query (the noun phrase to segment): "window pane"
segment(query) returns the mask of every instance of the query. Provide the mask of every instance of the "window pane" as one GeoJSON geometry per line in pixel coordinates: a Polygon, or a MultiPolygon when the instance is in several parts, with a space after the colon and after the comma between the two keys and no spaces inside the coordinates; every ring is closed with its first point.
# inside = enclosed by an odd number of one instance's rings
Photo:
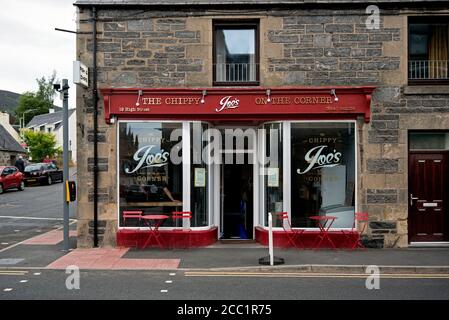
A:
{"type": "Polygon", "coordinates": [[[291,157],[291,172],[292,225],[296,227],[316,227],[316,223],[308,218],[314,215],[325,215],[338,216],[332,227],[352,227],[354,215],[355,193],[355,140],[353,123],[293,123],[291,129],[292,150],[291,157]]]}
{"type": "Polygon", "coordinates": [[[449,150],[449,133],[436,133],[438,132],[431,133],[415,132],[410,134],[410,150],[449,150]]]}
{"type": "MultiPolygon", "coordinates": [[[[119,168],[120,190],[120,226],[124,226],[122,217],[124,210],[143,210],[145,214],[170,214],[174,211],[181,211],[183,198],[182,189],[182,161],[176,161],[172,156],[182,157],[177,148],[181,149],[182,123],[137,122],[119,123],[119,168]],[[178,140],[171,141],[171,134],[178,140]]],[[[137,221],[127,220],[125,226],[137,226],[137,221]]],[[[167,219],[162,226],[169,226],[173,224],[171,219],[167,219]]]]}
{"type": "Polygon", "coordinates": [[[218,28],[215,35],[216,39],[216,55],[215,60],[216,66],[216,81],[227,82],[241,82],[256,81],[256,46],[255,42],[256,36],[256,31],[254,28],[250,29],[234,29],[218,28]]]}
{"type": "Polygon", "coordinates": [[[448,79],[448,48],[448,24],[440,23],[411,23],[409,26],[409,79],[448,79]]]}
{"type": "MultiPolygon", "coordinates": [[[[264,197],[265,201],[264,206],[265,217],[264,218],[265,226],[268,226],[268,212],[283,212],[283,164],[282,123],[275,123],[273,124],[268,124],[264,125],[265,133],[265,157],[272,160],[265,164],[264,188],[264,197]]],[[[281,227],[281,220],[273,218],[273,226],[281,227]]]]}
{"type": "Polygon", "coordinates": [[[209,177],[208,167],[202,158],[202,152],[207,145],[207,141],[203,141],[203,134],[208,129],[208,125],[196,122],[191,124],[191,160],[192,164],[191,169],[191,210],[192,214],[191,227],[200,227],[208,225],[208,175],[209,177]]]}

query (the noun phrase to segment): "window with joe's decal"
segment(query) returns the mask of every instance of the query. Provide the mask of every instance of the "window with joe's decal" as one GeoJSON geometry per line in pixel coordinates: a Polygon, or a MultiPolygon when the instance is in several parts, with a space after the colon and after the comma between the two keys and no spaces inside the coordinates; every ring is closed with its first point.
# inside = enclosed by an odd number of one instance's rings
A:
{"type": "Polygon", "coordinates": [[[291,208],[292,226],[297,227],[316,227],[316,222],[309,219],[310,216],[325,215],[337,217],[332,226],[338,228],[350,228],[353,224],[355,204],[355,124],[342,122],[332,123],[291,123],[291,208]]]}
{"type": "MultiPolygon", "coordinates": [[[[123,211],[143,210],[143,214],[163,214],[170,215],[174,211],[181,211],[183,198],[182,189],[182,175],[181,150],[182,123],[142,122],[120,122],[119,127],[119,179],[120,227],[128,227],[139,226],[139,219],[131,219],[123,220],[123,211]]],[[[162,226],[168,226],[172,225],[172,219],[167,219],[162,226]]]]}

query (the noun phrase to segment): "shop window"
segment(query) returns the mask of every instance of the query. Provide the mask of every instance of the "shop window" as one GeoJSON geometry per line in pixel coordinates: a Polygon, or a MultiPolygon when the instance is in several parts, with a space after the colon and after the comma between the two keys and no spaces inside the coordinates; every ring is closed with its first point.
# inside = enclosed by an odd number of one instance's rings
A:
{"type": "MultiPolygon", "coordinates": [[[[178,161],[182,154],[181,142],[182,130],[182,123],[148,122],[120,122],[119,127],[119,196],[120,222],[119,226],[123,227],[123,210],[143,210],[145,214],[165,214],[170,215],[174,211],[181,211],[183,207],[183,170],[182,161],[178,161]],[[178,159],[172,159],[173,155],[178,159]]],[[[172,219],[167,219],[162,227],[173,226],[172,219]]],[[[137,221],[126,221],[126,226],[137,226],[137,221]]]]}
{"type": "Polygon", "coordinates": [[[309,216],[320,215],[328,215],[337,217],[332,227],[348,228],[352,227],[355,207],[355,123],[291,123],[291,218],[293,227],[316,227],[316,223],[310,220],[309,216]]]}
{"type": "Polygon", "coordinates": [[[208,215],[209,197],[208,183],[209,177],[209,173],[208,166],[203,158],[203,151],[207,144],[207,141],[203,138],[208,127],[208,124],[196,122],[191,124],[191,162],[192,162],[191,169],[191,210],[192,214],[191,225],[193,227],[199,227],[208,226],[209,219],[208,215]]]}
{"type": "Polygon", "coordinates": [[[449,22],[449,17],[433,17],[429,18],[417,17],[409,17],[409,50],[408,73],[409,83],[414,84],[445,83],[449,83],[449,66],[448,62],[449,58],[449,22]]]}
{"type": "Polygon", "coordinates": [[[259,81],[259,63],[258,22],[250,21],[227,22],[219,21],[214,22],[213,59],[213,71],[214,85],[258,85],[259,81]]]}
{"type": "MultiPolygon", "coordinates": [[[[264,124],[265,134],[265,157],[272,160],[264,164],[264,187],[264,211],[265,215],[264,218],[265,226],[268,226],[268,212],[282,212],[283,211],[283,138],[282,123],[264,124]]],[[[273,226],[281,227],[281,221],[278,219],[273,219],[273,226]]]]}

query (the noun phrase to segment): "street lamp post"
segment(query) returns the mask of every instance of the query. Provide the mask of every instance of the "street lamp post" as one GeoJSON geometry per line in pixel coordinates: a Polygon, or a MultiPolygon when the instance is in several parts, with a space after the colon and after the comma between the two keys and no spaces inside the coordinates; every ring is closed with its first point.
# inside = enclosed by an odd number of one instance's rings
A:
{"type": "Polygon", "coordinates": [[[22,140],[24,138],[23,135],[23,130],[25,127],[25,114],[35,111],[33,110],[27,110],[22,113],[22,117],[18,119],[20,120],[19,121],[21,136],[22,140]]]}
{"type": "Polygon", "coordinates": [[[64,251],[69,251],[69,201],[67,201],[68,192],[67,187],[68,180],[69,174],[69,155],[68,151],[69,149],[68,145],[69,145],[68,110],[69,88],[68,82],[67,78],[62,80],[62,85],[54,84],[54,89],[61,93],[61,97],[63,101],[63,178],[64,181],[63,186],[63,219],[64,251]]]}

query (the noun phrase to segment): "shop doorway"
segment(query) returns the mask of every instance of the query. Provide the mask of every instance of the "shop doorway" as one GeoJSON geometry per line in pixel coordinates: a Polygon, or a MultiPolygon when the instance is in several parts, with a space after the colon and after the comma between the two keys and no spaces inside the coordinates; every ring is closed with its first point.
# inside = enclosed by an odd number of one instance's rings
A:
{"type": "Polygon", "coordinates": [[[219,240],[235,240],[237,241],[254,239],[254,232],[253,228],[256,223],[254,213],[257,212],[258,193],[258,189],[253,187],[258,185],[258,168],[256,156],[257,156],[257,128],[250,126],[240,125],[216,126],[220,132],[222,140],[221,152],[222,160],[220,164],[216,165],[217,189],[216,199],[220,215],[219,223],[220,229],[219,240]]]}
{"type": "Polygon", "coordinates": [[[411,151],[409,155],[409,242],[440,242],[449,240],[447,212],[448,208],[448,167],[449,153],[446,151],[411,151]]]}
{"type": "Polygon", "coordinates": [[[222,235],[221,239],[226,240],[234,239],[245,240],[253,239],[253,211],[254,203],[253,194],[254,190],[253,177],[253,164],[222,164],[222,186],[221,190],[222,206],[222,235]]]}

